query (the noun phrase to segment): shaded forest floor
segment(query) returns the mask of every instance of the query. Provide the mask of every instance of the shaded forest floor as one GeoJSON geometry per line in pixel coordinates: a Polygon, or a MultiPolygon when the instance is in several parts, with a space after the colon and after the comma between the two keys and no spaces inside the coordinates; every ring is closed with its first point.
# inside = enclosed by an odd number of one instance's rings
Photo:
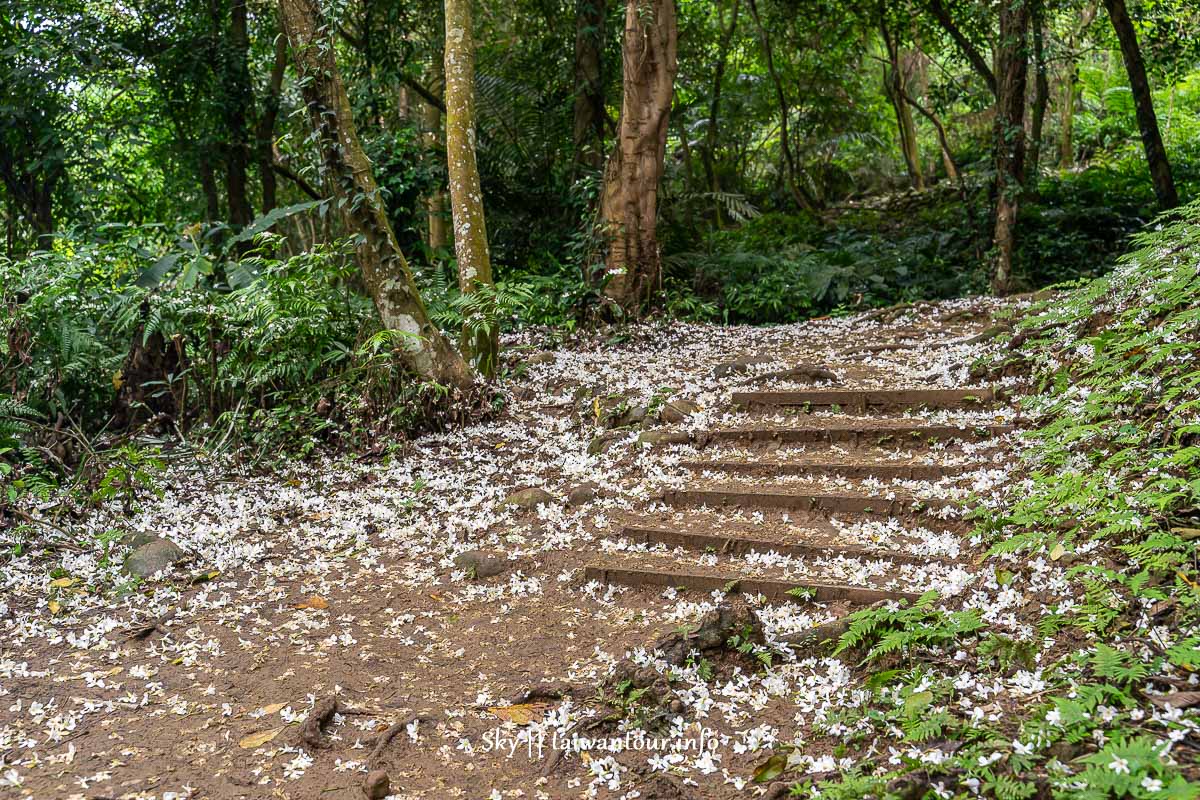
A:
{"type": "MultiPolygon", "coordinates": [[[[22,797],[351,798],[359,795],[368,766],[387,770],[392,797],[734,797],[768,790],[749,781],[778,742],[794,742],[793,776],[826,775],[863,759],[926,751],[871,728],[847,751],[848,731],[828,730],[829,715],[861,703],[864,673],[852,661],[789,649],[786,638],[847,613],[846,602],[763,602],[752,597],[776,663],[768,669],[736,659],[682,666],[663,714],[648,714],[607,678],[622,658],[655,670],[643,648],[715,607],[719,593],[610,586],[585,579],[583,569],[621,559],[702,570],[716,564],[719,554],[671,552],[619,540],[623,525],[648,517],[686,527],[705,514],[704,524],[798,541],[880,548],[914,556],[907,564],[864,558],[728,557],[742,573],[918,593],[932,589],[1016,639],[1032,635],[1031,620],[1070,597],[1062,567],[1044,560],[1016,582],[1000,581],[962,525],[926,526],[904,516],[809,515],[738,508],[681,510],[663,502],[664,491],[725,485],[729,478],[680,464],[684,461],[838,458],[849,463],[970,464],[967,472],[933,481],[816,478],[780,479],[795,488],[940,501],[1002,502],[1009,485],[1016,436],[905,447],[709,444],[647,444],[643,431],[697,432],[794,421],[794,416],[732,408],[729,393],[750,384],[778,389],[811,387],[813,380],[758,378],[802,363],[829,368],[844,388],[970,387],[969,366],[994,345],[977,337],[998,309],[1023,302],[977,298],[766,329],[672,324],[634,329],[622,342],[597,339],[553,352],[534,351],[531,340],[507,342],[524,367],[502,388],[510,400],[503,414],[487,424],[419,438],[394,453],[298,465],[292,475],[250,475],[216,464],[172,468],[162,498],[145,497],[130,518],[114,502],[84,522],[94,535],[117,529],[169,539],[185,556],[153,581],[131,584],[120,570],[128,547],[116,543],[46,556],[35,549],[5,566],[0,627],[0,743],[6,779],[22,797]],[[591,747],[557,757],[552,739],[615,710],[670,739],[697,744],[681,754],[591,747]],[[301,722],[322,699],[337,696],[341,711],[305,742],[301,722]],[[420,715],[393,738],[370,760],[381,731],[420,715]],[[552,690],[513,711],[502,708],[540,686],[552,690]],[[532,487],[549,493],[545,503],[512,494],[532,487]]],[[[937,669],[958,678],[974,712],[993,720],[1045,693],[1037,664],[976,684],[970,664],[948,661],[937,669]]],[[[997,425],[1018,419],[1012,406],[890,414],[923,424],[997,425]]],[[[842,409],[804,416],[837,425],[842,409]]],[[[619,738],[626,723],[613,721],[600,730],[619,738]]]]}

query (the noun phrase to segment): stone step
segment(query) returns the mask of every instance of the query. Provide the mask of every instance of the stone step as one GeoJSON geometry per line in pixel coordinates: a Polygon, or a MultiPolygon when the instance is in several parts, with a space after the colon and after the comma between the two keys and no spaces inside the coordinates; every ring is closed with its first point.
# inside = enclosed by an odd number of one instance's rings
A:
{"type": "Polygon", "coordinates": [[[843,410],[864,413],[869,410],[926,408],[933,409],[976,408],[991,404],[996,399],[993,389],[984,387],[961,389],[828,389],[785,391],[749,391],[732,393],[732,404],[749,409],[758,406],[780,406],[825,408],[837,406],[843,410]]]}
{"type": "Polygon", "coordinates": [[[636,526],[625,526],[619,537],[637,544],[663,544],[669,547],[680,547],[689,550],[725,555],[737,556],[752,552],[766,553],[773,551],[785,556],[830,558],[843,557],[870,560],[884,559],[901,563],[923,564],[932,562],[951,563],[948,558],[857,547],[832,546],[810,543],[776,541],[747,537],[636,526]]]}
{"type": "Polygon", "coordinates": [[[775,602],[831,602],[841,600],[866,604],[884,600],[915,600],[919,595],[915,593],[847,585],[818,583],[805,580],[795,582],[774,579],[754,578],[719,572],[673,571],[630,568],[602,565],[588,565],[584,570],[584,580],[633,587],[667,588],[672,587],[709,593],[716,590],[736,591],[745,594],[760,594],[775,602]]]}
{"type": "Polygon", "coordinates": [[[683,461],[680,466],[693,471],[702,472],[706,471],[731,473],[737,475],[803,475],[841,477],[851,479],[874,478],[882,480],[924,480],[935,481],[968,473],[980,468],[977,464],[947,465],[926,463],[884,462],[843,463],[827,462],[733,461],[716,460],[712,461],[683,461]]]}
{"type": "Polygon", "coordinates": [[[942,425],[890,423],[878,425],[846,426],[823,426],[743,428],[718,429],[698,434],[695,439],[696,443],[717,442],[770,442],[812,444],[844,444],[852,446],[902,447],[911,448],[948,440],[984,440],[1010,433],[1017,429],[1012,425],[995,424],[987,425],[942,425]]]}
{"type": "Polygon", "coordinates": [[[666,504],[676,506],[693,506],[700,505],[716,508],[732,506],[782,509],[828,513],[852,513],[881,515],[890,517],[934,511],[949,508],[962,508],[960,504],[945,500],[905,498],[887,498],[865,495],[818,494],[786,491],[781,489],[755,490],[739,488],[723,489],[703,489],[669,490],[663,492],[662,499],[666,504]]]}

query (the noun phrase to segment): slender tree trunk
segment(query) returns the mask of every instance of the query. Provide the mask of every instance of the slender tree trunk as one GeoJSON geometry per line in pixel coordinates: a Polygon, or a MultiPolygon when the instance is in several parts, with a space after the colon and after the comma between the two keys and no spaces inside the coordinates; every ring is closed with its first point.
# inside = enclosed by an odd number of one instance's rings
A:
{"type": "MultiPolygon", "coordinates": [[[[440,184],[424,198],[427,224],[427,234],[426,243],[431,252],[445,250],[449,245],[449,227],[447,223],[446,192],[440,184]]],[[[438,157],[439,150],[444,153],[442,145],[442,107],[434,103],[423,97],[422,102],[422,134],[425,156],[431,160],[438,157]]],[[[430,91],[437,92],[443,83],[442,64],[436,63],[428,84],[430,91]]]]}
{"type": "Polygon", "coordinates": [[[763,48],[769,75],[773,83],[780,112],[780,144],[788,188],[798,206],[813,214],[817,213],[817,202],[799,182],[789,139],[788,121],[790,110],[781,80],[774,66],[773,52],[769,35],[761,20],[757,7],[756,0],[749,0],[749,8],[760,38],[763,48]]]}
{"type": "Polygon", "coordinates": [[[220,205],[216,178],[214,170],[211,149],[208,145],[202,145],[199,160],[199,174],[202,190],[205,200],[205,221],[214,222],[220,218],[220,205]]]}
{"type": "Polygon", "coordinates": [[[610,243],[606,263],[609,279],[604,289],[606,297],[628,314],[635,314],[648,305],[661,282],[661,262],[656,233],[657,198],[662,175],[677,63],[677,21],[674,0],[627,0],[623,44],[623,96],[618,138],[606,167],[601,204],[601,218],[610,243]]]}
{"type": "Polygon", "coordinates": [[[1151,178],[1159,206],[1164,209],[1174,208],[1179,202],[1169,162],[1159,130],[1150,87],[1135,30],[1124,0],[1103,0],[1119,42],[1135,104],[1136,114],[1151,178]]]}
{"type": "MultiPolygon", "coordinates": [[[[445,41],[444,56],[447,162],[460,290],[466,295],[493,284],[481,187],[475,151],[474,54],[470,0],[445,0],[445,41]]],[[[492,314],[483,319],[465,319],[461,343],[464,353],[475,362],[480,372],[488,377],[494,376],[498,351],[498,325],[492,314]]]]}
{"type": "Polygon", "coordinates": [[[606,0],[576,0],[576,35],[574,48],[574,120],[573,135],[575,164],[591,170],[599,170],[603,164],[604,152],[605,103],[602,61],[606,12],[606,0]]]}
{"type": "Polygon", "coordinates": [[[430,320],[407,263],[387,219],[370,164],[359,141],[347,94],[338,72],[334,54],[333,29],[323,17],[318,0],[279,0],[281,22],[289,41],[301,89],[320,148],[324,171],[336,194],[347,226],[362,239],[357,253],[365,287],[375,303],[384,328],[403,333],[398,353],[404,364],[421,378],[464,389],[472,384],[472,375],[465,362],[430,320]]]}
{"type": "Polygon", "coordinates": [[[1062,72],[1063,82],[1061,89],[1059,156],[1059,166],[1063,169],[1074,167],[1073,122],[1076,100],[1076,85],[1078,80],[1077,59],[1078,61],[1077,45],[1079,38],[1093,22],[1098,11],[1098,0],[1090,0],[1083,8],[1078,25],[1070,31],[1065,43],[1065,61],[1062,72]]]}
{"type": "Polygon", "coordinates": [[[233,226],[239,228],[249,224],[254,215],[248,199],[247,165],[249,160],[247,116],[251,109],[253,99],[248,68],[249,41],[247,23],[247,0],[232,0],[230,11],[230,46],[224,69],[226,88],[224,100],[229,137],[226,156],[227,197],[230,221],[233,226]]]}
{"type": "Polygon", "coordinates": [[[921,105],[906,89],[903,94],[903,99],[923,116],[934,126],[938,140],[944,169],[949,180],[959,183],[961,179],[959,170],[951,149],[946,131],[940,119],[930,110],[921,105]]]}
{"type": "Polygon", "coordinates": [[[275,40],[274,59],[268,81],[267,90],[256,131],[255,149],[262,188],[262,213],[266,214],[277,206],[277,182],[274,164],[274,132],[281,101],[282,84],[287,60],[287,40],[281,33],[275,40]]]}
{"type": "Polygon", "coordinates": [[[718,227],[723,227],[723,213],[720,201],[716,196],[721,190],[716,168],[716,153],[718,142],[718,126],[722,87],[728,61],[728,55],[736,28],[740,9],[740,0],[733,0],[728,25],[721,24],[720,4],[717,5],[718,23],[722,29],[718,49],[717,60],[714,66],[707,124],[705,132],[705,142],[701,152],[702,163],[708,190],[714,195],[713,202],[716,223],[718,227]]]}
{"type": "Polygon", "coordinates": [[[1012,291],[1013,266],[1016,243],[1016,230],[1020,196],[1023,184],[1025,148],[1024,117],[1027,82],[1027,46],[1029,23],[1029,10],[1026,0],[1002,0],[1000,8],[999,40],[997,50],[997,97],[994,134],[995,163],[997,176],[995,221],[993,242],[994,254],[992,289],[998,296],[1012,291]]]}
{"type": "Polygon", "coordinates": [[[1031,0],[1030,5],[1030,16],[1032,31],[1035,81],[1031,112],[1030,136],[1025,170],[1027,191],[1036,192],[1040,171],[1040,160],[1044,123],[1050,92],[1044,46],[1044,35],[1045,15],[1044,0],[1031,0]]]}
{"type": "Polygon", "coordinates": [[[885,21],[881,19],[881,31],[888,57],[888,61],[883,70],[883,88],[896,117],[900,146],[912,187],[919,190],[924,189],[924,183],[915,126],[909,105],[905,98],[908,92],[907,79],[902,63],[899,44],[891,34],[885,21]]]}

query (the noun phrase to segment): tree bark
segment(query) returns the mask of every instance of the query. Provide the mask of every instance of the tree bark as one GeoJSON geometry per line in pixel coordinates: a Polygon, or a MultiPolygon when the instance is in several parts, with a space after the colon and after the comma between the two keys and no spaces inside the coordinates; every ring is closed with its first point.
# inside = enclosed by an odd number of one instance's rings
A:
{"type": "Polygon", "coordinates": [[[648,305],[661,282],[661,261],[656,234],[657,196],[662,175],[677,63],[677,21],[674,0],[627,0],[622,50],[623,70],[623,96],[618,139],[606,166],[601,203],[601,217],[609,243],[606,265],[609,278],[604,290],[606,297],[628,315],[635,315],[648,305]]]}
{"type": "Polygon", "coordinates": [[[950,12],[942,0],[928,0],[928,8],[936,21],[957,45],[974,70],[984,81],[993,94],[997,94],[997,79],[987,61],[979,50],[956,25],[950,12]]]}
{"type": "Polygon", "coordinates": [[[881,18],[881,34],[887,51],[888,59],[883,71],[883,88],[896,117],[900,146],[912,187],[919,190],[924,189],[924,180],[922,172],[915,126],[909,104],[906,100],[907,90],[907,76],[903,68],[899,44],[892,35],[885,20],[881,18]]]}
{"type": "Polygon", "coordinates": [[[1062,169],[1074,167],[1073,128],[1073,120],[1076,100],[1077,64],[1078,54],[1076,50],[1078,40],[1094,20],[1098,10],[1098,0],[1090,0],[1083,8],[1079,23],[1069,34],[1065,43],[1065,54],[1059,112],[1060,116],[1059,164],[1062,169]]]}
{"type": "Polygon", "coordinates": [[[1045,116],[1050,93],[1044,44],[1044,35],[1045,15],[1044,0],[1030,0],[1030,13],[1033,41],[1033,51],[1035,75],[1035,81],[1031,112],[1030,137],[1026,162],[1026,191],[1036,192],[1040,171],[1040,158],[1045,116]]]}
{"type": "MultiPolygon", "coordinates": [[[[474,53],[470,0],[445,0],[445,41],[444,56],[447,163],[460,291],[470,295],[483,287],[493,286],[481,186],[475,150],[474,53]]],[[[465,318],[461,342],[462,350],[484,376],[491,378],[495,373],[498,350],[498,323],[493,313],[480,318],[465,318]]]]}
{"type": "MultiPolygon", "coordinates": [[[[445,189],[439,185],[424,198],[427,226],[426,243],[432,253],[449,247],[449,228],[447,224],[446,195],[445,189]]],[[[442,114],[445,109],[445,102],[422,87],[430,96],[417,92],[423,99],[422,136],[426,157],[432,161],[435,155],[442,147],[442,114]]],[[[441,64],[437,64],[429,86],[434,90],[443,83],[441,64]]]]}
{"type": "Polygon", "coordinates": [[[756,0],[749,0],[749,8],[762,44],[768,72],[775,89],[777,103],[780,111],[780,147],[789,190],[798,206],[816,215],[818,204],[808,191],[801,186],[797,177],[797,171],[790,145],[788,123],[790,111],[788,101],[780,78],[775,68],[772,47],[768,32],[762,23],[757,7],[756,0]]]}
{"type": "Polygon", "coordinates": [[[574,115],[573,136],[575,165],[598,171],[603,164],[604,150],[605,102],[603,76],[603,48],[606,11],[606,0],[576,0],[576,36],[574,48],[574,115]]]}
{"type": "Polygon", "coordinates": [[[720,5],[717,6],[718,22],[722,30],[718,48],[717,60],[714,67],[708,117],[705,133],[705,142],[701,152],[702,163],[708,190],[714,195],[713,202],[716,223],[718,227],[723,227],[723,214],[721,202],[716,195],[721,191],[716,169],[716,152],[718,141],[718,124],[722,87],[733,36],[736,30],[740,7],[740,0],[733,0],[728,25],[721,25],[721,16],[720,5]]]}
{"type": "Polygon", "coordinates": [[[287,53],[287,41],[285,36],[281,34],[276,37],[274,57],[262,110],[256,129],[255,149],[262,188],[262,213],[266,214],[277,206],[277,185],[274,152],[274,132],[281,101],[282,84],[286,65],[287,53]]]}
{"type": "Polygon", "coordinates": [[[1124,0],[1103,0],[1120,45],[1132,93],[1134,97],[1136,113],[1149,170],[1158,204],[1163,209],[1171,209],[1178,205],[1179,201],[1171,170],[1159,129],[1150,87],[1135,30],[1124,0]]]}
{"type": "Polygon", "coordinates": [[[334,190],[347,226],[361,238],[357,253],[365,285],[374,302],[384,328],[403,333],[398,350],[402,363],[419,377],[466,390],[472,383],[472,374],[464,361],[430,320],[407,263],[387,219],[370,164],[359,141],[349,101],[334,59],[333,30],[323,17],[318,0],[279,0],[280,17],[292,51],[301,89],[320,148],[323,168],[334,190]]]}
{"type": "Polygon", "coordinates": [[[994,153],[997,177],[993,254],[992,290],[1000,296],[1012,290],[1013,262],[1016,244],[1016,226],[1021,191],[1023,186],[1025,150],[1024,118],[1028,63],[1027,46],[1029,23],[1029,9],[1026,0],[1002,0],[1000,8],[999,40],[997,48],[997,96],[994,132],[994,153]]]}
{"type": "Polygon", "coordinates": [[[225,89],[224,104],[226,115],[228,141],[226,152],[226,188],[230,223],[237,229],[248,225],[254,216],[248,197],[247,165],[249,160],[249,151],[247,117],[253,102],[248,65],[249,43],[247,13],[247,0],[232,0],[230,8],[229,50],[223,66],[225,89]]]}

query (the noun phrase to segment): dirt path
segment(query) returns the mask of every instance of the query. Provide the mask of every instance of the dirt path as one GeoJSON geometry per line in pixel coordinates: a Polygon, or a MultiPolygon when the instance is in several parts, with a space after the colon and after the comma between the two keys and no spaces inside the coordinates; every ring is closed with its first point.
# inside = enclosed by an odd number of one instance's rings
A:
{"type": "MultiPolygon", "coordinates": [[[[790,653],[782,641],[867,603],[938,590],[947,602],[987,609],[989,623],[1016,631],[1025,626],[989,568],[976,567],[965,515],[971,503],[1000,501],[1020,420],[989,386],[971,386],[967,368],[987,344],[968,341],[987,326],[996,301],[979,299],[922,307],[888,317],[835,319],[761,330],[678,325],[648,329],[626,343],[597,342],[527,360],[522,376],[506,385],[509,408],[493,423],[414,441],[381,459],[301,465],[293,476],[247,476],[219,467],[177,469],[131,520],[106,507],[75,524],[95,534],[111,529],[156,534],[180,544],[187,557],[156,580],[131,585],[119,570],[125,549],[98,545],[85,553],[31,551],[5,565],[0,648],[0,773],[15,797],[357,798],[368,768],[387,770],[392,797],[742,797],[754,768],[777,741],[798,745],[797,772],[829,773],[850,758],[828,734],[830,715],[854,701],[861,677],[839,660],[790,653]],[[722,589],[746,594],[783,659],[770,669],[725,671],[716,681],[700,663],[672,671],[672,714],[654,722],[666,741],[691,743],[692,750],[628,750],[597,743],[557,758],[553,741],[597,713],[596,694],[615,662],[630,656],[646,670],[667,670],[642,648],[714,607],[722,589]],[[316,702],[331,696],[341,707],[317,738],[303,742],[300,723],[316,702]],[[532,708],[496,709],[537,686],[571,691],[532,708]],[[546,490],[548,502],[522,509],[505,502],[515,489],[546,490]],[[381,732],[418,715],[422,720],[404,728],[368,763],[381,732]],[[837,380],[796,377],[798,364],[831,369],[837,380]],[[648,423],[608,430],[604,417],[641,417],[648,423]]],[[[1019,676],[992,696],[1019,699],[1028,687],[1019,676]]],[[[1057,580],[1049,573],[1022,589],[1040,591],[1057,580]]],[[[623,739],[628,723],[613,723],[606,735],[623,739]]]]}

